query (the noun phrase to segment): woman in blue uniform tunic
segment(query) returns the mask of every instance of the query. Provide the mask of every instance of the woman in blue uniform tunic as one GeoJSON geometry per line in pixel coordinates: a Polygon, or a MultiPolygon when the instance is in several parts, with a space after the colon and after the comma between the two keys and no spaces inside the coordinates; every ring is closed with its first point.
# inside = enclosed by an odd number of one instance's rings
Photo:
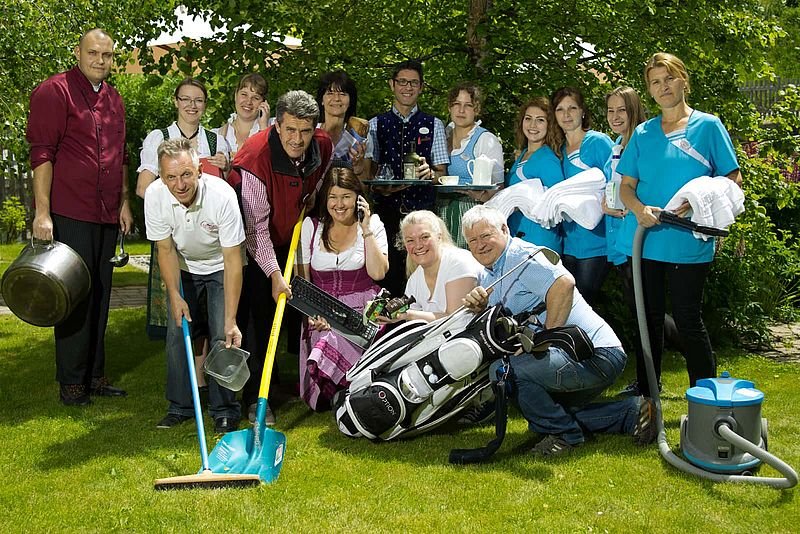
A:
{"type": "MultiPolygon", "coordinates": [[[[506,184],[510,186],[531,179],[539,179],[546,190],[564,179],[561,163],[556,153],[561,143],[561,133],[555,121],[549,100],[544,97],[535,97],[522,105],[519,109],[515,125],[515,138],[518,155],[506,178],[506,184]]],[[[518,236],[531,243],[550,248],[560,254],[563,252],[561,230],[561,224],[548,229],[527,218],[520,211],[515,211],[508,219],[508,226],[512,236],[518,236]]]]}
{"type": "MultiPolygon", "coordinates": [[[[615,89],[606,95],[607,119],[611,130],[618,135],[609,158],[604,169],[608,183],[604,197],[603,208],[605,213],[607,252],[608,259],[620,277],[625,302],[631,313],[631,318],[635,321],[636,315],[631,266],[628,256],[621,252],[618,246],[618,240],[627,211],[619,198],[619,189],[622,179],[617,169],[620,158],[636,127],[646,120],[646,113],[638,93],[630,87],[623,86],[615,89]]],[[[641,392],[637,380],[633,380],[620,394],[640,396],[641,392]]],[[[637,342],[636,356],[637,374],[645,374],[641,350],[637,342]]]]}
{"type": "MultiPolygon", "coordinates": [[[[562,164],[565,180],[590,168],[603,169],[611,153],[613,143],[607,135],[590,129],[591,123],[591,116],[581,93],[573,88],[565,87],[556,91],[551,99],[556,119],[564,134],[565,139],[561,148],[562,164]]],[[[601,221],[594,229],[589,230],[572,221],[563,223],[564,237],[564,254],[562,258],[564,265],[575,278],[577,288],[590,305],[594,305],[608,270],[605,230],[605,221],[601,221]]]]}
{"type": "MultiPolygon", "coordinates": [[[[703,241],[694,237],[691,232],[658,223],[657,215],[681,187],[693,179],[702,176],[726,176],[740,185],[741,175],[729,134],[718,118],[691,108],[685,100],[690,89],[688,72],[680,59],[666,52],[652,55],[645,68],[645,81],[648,91],[660,108],[661,114],[637,127],[621,158],[617,170],[622,174],[621,199],[630,211],[625,219],[619,243],[622,251],[630,257],[633,237],[637,224],[650,228],[644,243],[642,269],[648,326],[656,372],[659,377],[663,340],[666,283],[669,288],[673,314],[683,346],[691,387],[701,378],[716,376],[716,364],[701,314],[704,284],[715,250],[714,240],[703,241]]],[[[638,379],[642,391],[647,391],[647,377],[639,374],[638,379]]],[[[675,212],[683,217],[690,210],[687,202],[675,212]]]]}

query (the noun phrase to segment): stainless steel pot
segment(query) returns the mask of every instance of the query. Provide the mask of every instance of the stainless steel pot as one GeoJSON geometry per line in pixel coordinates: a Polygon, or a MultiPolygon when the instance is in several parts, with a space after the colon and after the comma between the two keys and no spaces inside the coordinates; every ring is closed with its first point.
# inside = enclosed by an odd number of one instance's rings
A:
{"type": "Polygon", "coordinates": [[[33,325],[46,327],[53,326],[65,320],[80,302],[89,294],[91,283],[91,275],[83,259],[69,246],[60,242],[36,242],[32,241],[21,252],[8,268],[2,278],[2,294],[6,304],[17,317],[33,325]]]}

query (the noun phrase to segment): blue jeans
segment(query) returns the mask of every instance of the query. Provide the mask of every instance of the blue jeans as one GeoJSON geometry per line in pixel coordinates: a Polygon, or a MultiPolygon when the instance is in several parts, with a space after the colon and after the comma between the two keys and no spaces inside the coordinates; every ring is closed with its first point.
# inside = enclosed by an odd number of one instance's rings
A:
{"type": "MultiPolygon", "coordinates": [[[[169,403],[168,413],[184,416],[194,416],[192,393],[182,328],[175,323],[169,302],[166,340],[167,372],[166,397],[169,403]]],[[[184,298],[189,308],[189,312],[194,322],[200,320],[199,300],[205,292],[208,312],[209,343],[212,347],[217,340],[225,340],[224,325],[224,309],[223,270],[209,275],[198,275],[181,271],[181,280],[184,291],[184,298]]],[[[209,396],[209,413],[215,419],[222,417],[241,418],[241,408],[235,397],[235,392],[222,387],[213,379],[208,382],[209,396]]]]}
{"type": "MultiPolygon", "coordinates": [[[[639,405],[638,399],[633,397],[618,401],[598,403],[590,403],[617,379],[625,368],[626,354],[619,348],[596,348],[592,358],[579,362],[572,360],[560,349],[551,347],[545,357],[538,359],[528,353],[511,357],[512,379],[518,404],[532,431],[544,434],[560,435],[567,442],[574,445],[584,442],[584,432],[631,434],[638,418],[639,405]]],[[[490,376],[496,376],[495,370],[502,363],[498,361],[493,366],[490,376]]]]}

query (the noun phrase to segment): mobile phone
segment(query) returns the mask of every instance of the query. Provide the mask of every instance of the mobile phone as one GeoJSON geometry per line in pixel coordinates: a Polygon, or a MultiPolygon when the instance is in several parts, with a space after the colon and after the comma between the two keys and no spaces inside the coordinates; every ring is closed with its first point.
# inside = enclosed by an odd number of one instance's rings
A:
{"type": "MultiPolygon", "coordinates": [[[[363,209],[359,206],[358,206],[356,215],[357,217],[358,223],[363,222],[365,214],[363,209]]],[[[360,194],[357,198],[357,201],[362,200],[363,197],[360,194]]]]}

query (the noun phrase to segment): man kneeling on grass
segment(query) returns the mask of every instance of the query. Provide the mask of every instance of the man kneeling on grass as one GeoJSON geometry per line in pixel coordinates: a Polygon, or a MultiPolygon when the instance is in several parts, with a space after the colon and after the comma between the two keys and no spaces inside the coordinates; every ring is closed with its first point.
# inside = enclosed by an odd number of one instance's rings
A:
{"type": "MultiPolygon", "coordinates": [[[[517,238],[511,238],[504,216],[496,210],[482,206],[475,206],[465,213],[462,220],[462,229],[471,253],[485,268],[478,278],[479,285],[466,296],[464,303],[471,310],[478,313],[488,305],[502,304],[515,315],[544,307],[538,317],[545,330],[574,324],[584,330],[594,347],[587,358],[579,361],[563,350],[551,345],[543,355],[523,353],[511,357],[509,380],[515,389],[514,396],[532,431],[545,435],[531,451],[537,456],[555,456],[568,453],[585,441],[584,431],[629,434],[640,444],[652,443],[656,436],[655,409],[652,400],[642,397],[631,397],[620,401],[600,403],[590,403],[615,381],[625,368],[626,357],[619,340],[609,325],[589,306],[576,288],[573,278],[559,261],[555,266],[541,254],[529,255],[538,248],[517,238]],[[522,261],[528,262],[489,291],[484,289],[522,261]]],[[[496,377],[499,361],[492,366],[490,376],[496,377]]]]}
{"type": "MultiPolygon", "coordinates": [[[[187,139],[177,138],[162,142],[157,151],[161,179],[151,183],[145,191],[145,219],[148,239],[155,241],[158,249],[158,263],[168,296],[169,318],[166,337],[167,371],[166,397],[169,402],[167,415],[157,424],[157,428],[169,428],[190,419],[194,414],[190,381],[182,332],[182,318],[200,320],[199,303],[204,295],[207,303],[207,319],[211,344],[224,339],[227,346],[240,346],[242,335],[236,323],[236,314],[242,283],[242,244],[246,238],[235,192],[224,180],[201,174],[198,154],[187,139]]],[[[215,432],[222,433],[237,430],[241,416],[241,409],[233,392],[212,381],[209,385],[209,411],[215,422],[215,432]]]]}

